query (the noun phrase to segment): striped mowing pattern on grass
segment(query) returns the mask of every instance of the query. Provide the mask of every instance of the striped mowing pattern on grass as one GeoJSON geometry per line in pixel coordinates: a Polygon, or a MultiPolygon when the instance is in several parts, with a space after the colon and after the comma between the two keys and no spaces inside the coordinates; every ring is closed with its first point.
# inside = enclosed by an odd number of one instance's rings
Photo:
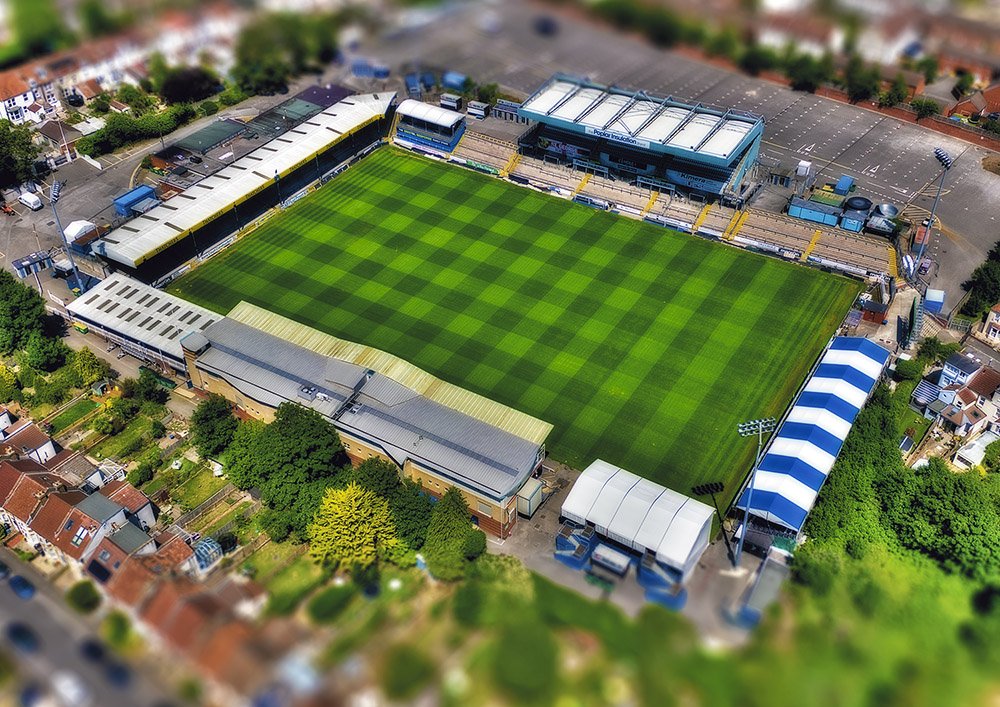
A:
{"type": "Polygon", "coordinates": [[[377,152],[228,251],[172,284],[171,291],[222,313],[244,299],[340,337],[388,351],[437,376],[554,424],[548,445],[554,457],[580,467],[599,457],[685,493],[695,483],[722,480],[731,499],[752,458],[755,445],[736,436],[735,425],[745,418],[780,414],[856,294],[857,286],[847,280],[576,205],[450,166],[387,149],[377,152]]]}

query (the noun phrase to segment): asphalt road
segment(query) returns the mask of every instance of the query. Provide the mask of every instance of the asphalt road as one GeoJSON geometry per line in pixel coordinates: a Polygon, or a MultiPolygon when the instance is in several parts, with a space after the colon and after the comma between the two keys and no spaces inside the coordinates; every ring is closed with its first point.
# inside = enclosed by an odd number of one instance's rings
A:
{"type": "Polygon", "coordinates": [[[155,685],[133,669],[131,683],[126,688],[117,688],[108,683],[100,667],[86,661],[81,654],[80,645],[83,640],[94,635],[91,629],[78,617],[73,614],[40,575],[5,548],[0,555],[15,573],[23,575],[34,583],[38,591],[31,600],[21,600],[7,586],[0,586],[0,625],[4,629],[14,620],[28,625],[39,639],[40,647],[37,653],[30,655],[21,654],[11,647],[10,651],[17,661],[23,675],[29,681],[48,686],[55,671],[69,671],[77,675],[85,685],[92,699],[91,704],[97,706],[125,705],[139,707],[158,705],[166,703],[166,695],[155,685]]]}
{"type": "Polygon", "coordinates": [[[938,211],[947,236],[929,252],[940,259],[940,268],[932,285],[948,290],[950,305],[958,301],[960,285],[1000,235],[1000,178],[981,169],[981,159],[989,152],[957,139],[847,104],[800,92],[657,49],[634,37],[618,34],[585,21],[559,16],[559,33],[552,38],[538,35],[531,26],[535,16],[553,13],[553,8],[518,0],[459,7],[433,23],[382,38],[363,48],[368,54],[397,68],[415,62],[429,68],[461,70],[480,82],[494,81],[513,91],[530,94],[555,72],[583,75],[600,82],[706,104],[755,112],[766,118],[763,155],[793,167],[801,159],[812,160],[820,181],[834,181],[844,173],[855,177],[860,195],[909,207],[911,215],[924,217],[931,206],[941,170],[933,156],[934,147],[943,147],[955,158],[938,211]]]}

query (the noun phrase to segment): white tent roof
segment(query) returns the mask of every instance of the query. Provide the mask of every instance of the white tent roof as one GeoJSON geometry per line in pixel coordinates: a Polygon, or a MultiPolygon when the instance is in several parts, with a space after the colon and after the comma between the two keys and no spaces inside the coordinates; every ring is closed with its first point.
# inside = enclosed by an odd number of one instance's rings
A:
{"type": "Polygon", "coordinates": [[[397,108],[397,114],[420,120],[446,128],[452,128],[464,118],[463,114],[431,104],[425,103],[412,99],[405,99],[397,108]]]}
{"type": "Polygon", "coordinates": [[[67,241],[72,242],[96,229],[96,225],[90,221],[82,220],[77,220],[70,223],[64,230],[67,241]]]}
{"type": "Polygon", "coordinates": [[[195,230],[271,184],[276,175],[285,176],[350,133],[385,114],[396,94],[390,93],[351,96],[332,106],[196,184],[166,203],[156,207],[111,232],[103,241],[103,254],[117,262],[134,267],[186,237],[195,230]]]}
{"type": "Polygon", "coordinates": [[[714,511],[712,507],[601,460],[595,460],[578,478],[563,504],[561,515],[580,525],[591,524],[602,534],[640,553],[653,552],[658,561],[682,571],[690,568],[704,549],[704,544],[714,511]]]}

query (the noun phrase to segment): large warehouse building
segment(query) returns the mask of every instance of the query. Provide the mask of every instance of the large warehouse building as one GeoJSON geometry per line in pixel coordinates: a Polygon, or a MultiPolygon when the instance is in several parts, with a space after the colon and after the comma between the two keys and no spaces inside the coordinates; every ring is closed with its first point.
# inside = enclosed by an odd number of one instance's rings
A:
{"type": "Polygon", "coordinates": [[[749,505],[752,523],[747,541],[760,545],[763,537],[779,535],[798,536],[823,484],[832,468],[856,417],[877,384],[890,355],[888,350],[862,337],[837,337],[833,341],[774,436],[760,463],[751,488],[745,489],[736,506],[744,510],[749,505]]]}
{"type": "Polygon", "coordinates": [[[538,123],[520,139],[520,148],[526,154],[559,161],[607,176],[617,176],[660,191],[694,193],[708,198],[738,201],[743,194],[749,170],[756,163],[765,124],[760,116],[738,110],[720,110],[701,105],[603,86],[565,75],[555,75],[518,108],[519,116],[538,123]]]}
{"type": "Polygon", "coordinates": [[[348,455],[356,462],[376,456],[395,462],[406,476],[420,482],[426,492],[438,497],[452,485],[462,492],[476,521],[486,531],[498,537],[508,537],[517,519],[518,495],[545,458],[544,443],[552,425],[440,380],[390,354],[333,337],[243,301],[217,322],[182,339],[188,374],[195,388],[223,395],[249,414],[269,421],[280,403],[291,401],[318,411],[338,429],[348,455]]]}
{"type": "Polygon", "coordinates": [[[94,250],[126,272],[146,282],[153,282],[174,270],[187,261],[207,251],[231,234],[247,226],[273,206],[325,175],[356,153],[384,136],[387,130],[386,119],[394,104],[395,92],[351,96],[322,111],[167,201],[114,230],[94,246],[94,250]]]}

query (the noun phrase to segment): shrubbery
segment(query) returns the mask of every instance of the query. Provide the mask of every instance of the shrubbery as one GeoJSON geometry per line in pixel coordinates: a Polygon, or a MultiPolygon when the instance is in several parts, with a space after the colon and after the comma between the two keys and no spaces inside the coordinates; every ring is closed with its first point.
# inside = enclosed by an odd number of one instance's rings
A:
{"type": "Polygon", "coordinates": [[[105,127],[90,135],[81,138],[76,144],[77,152],[93,157],[114,152],[120,148],[142,141],[157,138],[170,133],[195,117],[195,110],[188,104],[178,104],[161,111],[147,114],[137,117],[116,113],[107,117],[105,127]]]}
{"type": "Polygon", "coordinates": [[[82,614],[89,614],[95,611],[100,605],[102,601],[102,597],[90,580],[83,580],[73,585],[67,592],[66,597],[67,603],[76,611],[82,614]]]}
{"type": "Polygon", "coordinates": [[[337,619],[350,603],[357,592],[353,584],[344,584],[340,586],[332,586],[323,590],[311,599],[307,607],[307,612],[311,620],[317,624],[328,624],[337,619]]]}

